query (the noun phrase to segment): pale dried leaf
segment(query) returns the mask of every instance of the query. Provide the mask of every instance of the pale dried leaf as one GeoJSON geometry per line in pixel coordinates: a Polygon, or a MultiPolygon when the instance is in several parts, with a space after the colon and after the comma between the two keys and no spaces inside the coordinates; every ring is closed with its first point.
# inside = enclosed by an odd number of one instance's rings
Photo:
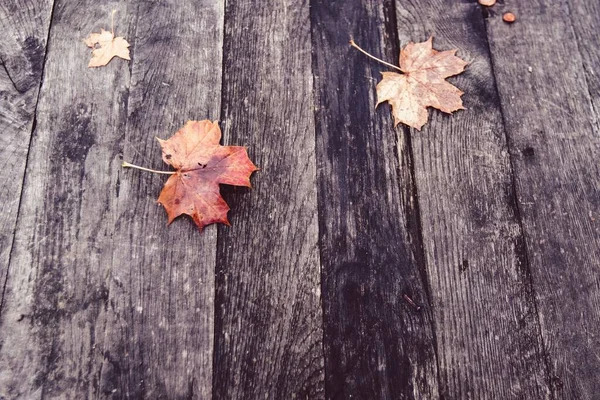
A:
{"type": "Polygon", "coordinates": [[[433,107],[448,113],[464,108],[462,104],[461,96],[463,92],[451,84],[445,81],[445,78],[461,73],[468,63],[455,56],[456,50],[438,52],[432,48],[432,37],[424,43],[410,43],[400,52],[400,70],[404,73],[383,72],[383,79],[377,86],[378,105],[386,100],[392,105],[392,111],[396,125],[401,122],[419,130],[428,120],[427,107],[433,107]]]}
{"type": "Polygon", "coordinates": [[[101,33],[93,33],[84,41],[87,46],[94,49],[92,53],[92,57],[87,67],[97,67],[107,65],[114,56],[119,57],[130,61],[129,48],[128,50],[129,44],[123,37],[117,37],[115,38],[112,32],[101,29],[101,33]]]}

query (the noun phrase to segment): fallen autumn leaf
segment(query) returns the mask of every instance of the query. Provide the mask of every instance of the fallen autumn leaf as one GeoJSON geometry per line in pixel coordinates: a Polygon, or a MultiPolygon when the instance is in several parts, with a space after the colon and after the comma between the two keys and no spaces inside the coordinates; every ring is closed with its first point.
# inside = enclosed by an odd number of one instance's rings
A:
{"type": "Polygon", "coordinates": [[[129,44],[123,37],[117,37],[115,38],[113,33],[102,29],[100,33],[93,33],[85,40],[85,44],[89,47],[94,49],[92,53],[92,57],[88,65],[89,68],[103,66],[107,65],[113,57],[117,56],[126,60],[130,60],[129,49],[128,50],[129,44]]]}
{"type": "Polygon", "coordinates": [[[164,206],[167,212],[169,225],[177,216],[184,214],[190,215],[198,227],[202,230],[204,226],[214,223],[223,223],[229,225],[227,214],[229,207],[220,195],[219,184],[225,184],[250,187],[250,175],[258,169],[248,157],[246,149],[240,146],[223,146],[219,144],[221,132],[217,122],[204,121],[189,121],[168,140],[159,140],[162,150],[164,162],[174,167],[176,171],[172,172],[148,170],[124,162],[123,167],[132,167],[154,172],[171,174],[159,196],[158,203],[164,206]]]}
{"type": "Polygon", "coordinates": [[[377,86],[377,105],[387,100],[391,105],[396,126],[401,122],[419,130],[428,120],[427,107],[433,107],[449,114],[460,109],[464,109],[461,98],[463,92],[451,84],[445,81],[446,78],[463,72],[467,62],[455,56],[456,50],[438,52],[432,48],[432,37],[421,43],[410,43],[400,51],[400,67],[395,66],[373,56],[362,49],[351,40],[351,45],[370,57],[379,61],[400,71],[402,73],[382,72],[383,78],[377,86]]]}

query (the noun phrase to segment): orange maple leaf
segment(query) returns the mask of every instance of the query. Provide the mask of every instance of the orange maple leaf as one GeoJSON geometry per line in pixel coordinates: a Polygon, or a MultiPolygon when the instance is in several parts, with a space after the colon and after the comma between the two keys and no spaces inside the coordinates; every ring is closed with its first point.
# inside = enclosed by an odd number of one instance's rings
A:
{"type": "Polygon", "coordinates": [[[92,57],[88,65],[88,68],[104,66],[109,63],[114,56],[119,57],[130,61],[129,44],[123,37],[114,37],[114,33],[101,29],[101,33],[92,33],[84,42],[88,47],[93,48],[92,57]]]}
{"type": "Polygon", "coordinates": [[[427,107],[433,107],[448,113],[464,108],[461,99],[463,92],[451,84],[445,81],[446,78],[463,72],[467,62],[455,56],[457,49],[439,52],[432,48],[432,37],[421,43],[409,43],[400,53],[399,67],[387,63],[367,53],[351,41],[352,45],[371,57],[402,72],[401,74],[392,72],[382,72],[383,78],[377,86],[377,104],[387,101],[391,104],[395,125],[401,122],[419,130],[428,120],[427,107]]]}
{"type": "Polygon", "coordinates": [[[229,225],[227,214],[229,207],[220,194],[219,184],[225,184],[251,187],[249,179],[251,174],[258,169],[248,157],[246,149],[240,146],[220,146],[221,132],[217,122],[204,121],[189,121],[177,132],[167,140],[158,139],[162,148],[163,160],[176,169],[175,173],[169,177],[158,198],[158,203],[164,206],[167,212],[169,225],[176,217],[182,214],[190,215],[200,229],[207,225],[220,222],[229,225]]]}

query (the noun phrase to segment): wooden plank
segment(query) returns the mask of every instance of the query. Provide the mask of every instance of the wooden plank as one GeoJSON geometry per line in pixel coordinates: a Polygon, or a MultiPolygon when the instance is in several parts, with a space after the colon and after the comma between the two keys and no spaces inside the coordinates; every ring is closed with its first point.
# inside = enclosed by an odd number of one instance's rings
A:
{"type": "MultiPolygon", "coordinates": [[[[0,164],[6,173],[0,179],[0,289],[2,293],[8,270],[8,262],[13,241],[28,151],[42,73],[53,0],[23,1],[7,0],[0,3],[0,30],[4,33],[0,37],[0,164]]],[[[2,301],[0,297],[0,313],[2,309],[2,301]]]]}
{"type": "Polygon", "coordinates": [[[223,105],[224,143],[248,146],[250,157],[261,169],[252,179],[254,188],[250,190],[228,188],[226,198],[232,209],[229,213],[232,227],[220,227],[217,257],[215,331],[214,398],[259,399],[323,398],[324,392],[319,266],[314,124],[312,94],[310,24],[308,1],[284,0],[263,2],[258,8],[252,1],[227,0],[225,23],[223,105]]]}
{"type": "Polygon", "coordinates": [[[581,55],[587,84],[593,107],[594,119],[594,125],[598,132],[600,132],[600,74],[597,73],[597,69],[600,64],[600,52],[598,49],[598,31],[600,28],[600,2],[580,0],[569,0],[568,11],[571,19],[577,42],[577,48],[581,55]]]}
{"type": "MultiPolygon", "coordinates": [[[[114,234],[108,319],[99,394],[125,398],[211,398],[214,300],[214,276],[216,253],[216,226],[207,227],[202,234],[189,218],[180,218],[167,228],[167,214],[155,202],[167,177],[140,171],[130,170],[119,173],[117,221],[114,234]]],[[[166,2],[143,2],[139,5],[128,108],[127,128],[124,135],[124,159],[135,164],[161,170],[169,169],[162,161],[160,148],[155,137],[168,138],[189,119],[218,119],[220,113],[223,21],[224,2],[208,0],[172,1],[166,2]]]]}
{"type": "MultiPolygon", "coordinates": [[[[451,399],[543,398],[550,395],[539,326],[512,180],[512,174],[499,102],[493,75],[482,10],[475,2],[459,3],[449,0],[417,1],[397,2],[397,23],[400,43],[404,46],[410,41],[421,42],[434,35],[434,48],[441,50],[458,49],[458,56],[469,62],[466,71],[450,81],[466,93],[463,97],[466,109],[451,116],[431,110],[430,121],[421,132],[411,129],[410,133],[420,210],[427,273],[432,295],[442,396],[451,399]]],[[[390,112],[387,105],[380,112],[386,114],[390,112]]]]}
{"type": "Polygon", "coordinates": [[[392,60],[398,53],[395,37],[393,1],[336,2],[319,0],[311,2],[316,104],[317,150],[323,295],[327,398],[432,399],[439,397],[432,314],[425,280],[421,274],[422,262],[413,187],[410,171],[410,155],[403,136],[397,140],[389,112],[376,116],[375,84],[384,68],[348,46],[349,37],[374,53],[392,60]],[[420,306],[419,311],[405,299],[404,294],[420,306]]]}
{"type": "Polygon", "coordinates": [[[128,67],[127,62],[113,61],[108,67],[93,70],[86,67],[91,53],[80,40],[94,30],[110,27],[111,10],[117,9],[118,32],[128,37],[128,8],[118,3],[99,3],[92,1],[69,3],[59,1],[54,7],[47,59],[27,166],[22,199],[10,264],[0,331],[0,368],[2,372],[0,386],[8,398],[23,398],[32,399],[46,397],[82,398],[88,394],[97,378],[98,343],[102,342],[104,309],[107,295],[109,266],[101,260],[113,229],[114,184],[119,166],[118,152],[122,129],[125,121],[125,95],[127,91],[128,67]]]}
{"type": "Polygon", "coordinates": [[[600,337],[597,332],[600,325],[600,247],[599,221],[600,193],[599,176],[600,140],[594,126],[593,106],[585,76],[585,62],[578,50],[578,42],[565,0],[549,7],[542,1],[520,1],[509,9],[518,17],[512,26],[502,22],[499,14],[509,8],[500,6],[497,15],[489,19],[488,29],[496,76],[516,179],[518,203],[522,218],[545,346],[550,356],[552,384],[557,397],[568,399],[593,399],[600,393],[600,382],[598,378],[600,337]]]}
{"type": "Polygon", "coordinates": [[[0,40],[0,62],[2,66],[3,80],[8,79],[17,93],[24,94],[30,90],[35,89],[32,97],[36,97],[42,73],[51,14],[53,6],[53,0],[4,0],[0,6],[0,25],[4,33],[0,40]]]}

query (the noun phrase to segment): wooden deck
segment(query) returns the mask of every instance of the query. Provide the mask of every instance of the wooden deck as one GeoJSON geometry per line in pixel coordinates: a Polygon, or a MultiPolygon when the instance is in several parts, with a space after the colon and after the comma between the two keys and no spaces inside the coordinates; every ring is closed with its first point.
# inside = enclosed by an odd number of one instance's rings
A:
{"type": "Polygon", "coordinates": [[[592,0],[505,0],[487,10],[472,0],[154,0],[1,0],[0,5],[0,181],[0,277],[3,288],[0,309],[0,399],[581,399],[600,399],[600,2],[592,0]],[[166,228],[166,213],[155,202],[166,177],[119,167],[122,160],[164,170],[156,137],[167,138],[189,119],[219,120],[225,144],[248,146],[251,159],[262,169],[252,177],[253,190],[223,187],[232,226],[210,226],[201,234],[189,218],[180,218],[166,228]],[[401,46],[433,36],[437,50],[458,49],[458,55],[470,63],[465,73],[449,80],[462,90],[466,109],[451,116],[430,110],[430,121],[421,132],[393,124],[388,104],[375,108],[375,86],[385,68],[348,46],[349,37],[374,54],[395,63],[401,46]],[[131,42],[132,61],[114,60],[104,68],[87,69],[91,51],[81,42],[89,33],[109,28],[113,8],[117,33],[131,42]],[[512,11],[518,19],[512,26],[501,21],[504,11],[512,11]]]}

